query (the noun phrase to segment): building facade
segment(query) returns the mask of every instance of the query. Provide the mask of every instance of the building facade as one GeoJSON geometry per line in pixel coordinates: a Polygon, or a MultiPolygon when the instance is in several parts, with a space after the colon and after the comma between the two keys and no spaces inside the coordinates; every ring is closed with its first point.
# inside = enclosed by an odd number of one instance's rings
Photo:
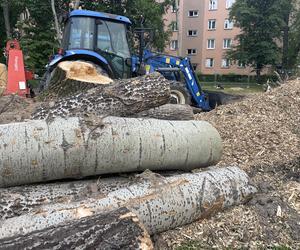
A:
{"type": "Polygon", "coordinates": [[[168,11],[165,18],[166,22],[166,26],[172,28],[172,34],[169,45],[166,49],[166,53],[173,55],[185,57],[190,57],[195,70],[205,74],[230,74],[230,73],[246,75],[250,74],[252,70],[239,63],[234,64],[226,58],[226,53],[235,42],[235,37],[240,33],[239,29],[233,26],[229,19],[229,12],[231,7],[235,0],[177,0],[175,4],[168,11]]]}

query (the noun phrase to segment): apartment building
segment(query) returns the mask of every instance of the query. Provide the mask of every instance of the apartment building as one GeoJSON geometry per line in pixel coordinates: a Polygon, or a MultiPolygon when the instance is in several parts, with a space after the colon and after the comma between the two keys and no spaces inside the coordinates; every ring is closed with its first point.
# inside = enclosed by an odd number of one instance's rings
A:
{"type": "Polygon", "coordinates": [[[166,25],[172,29],[172,34],[169,46],[165,49],[168,54],[186,57],[187,56],[191,58],[194,69],[205,74],[228,74],[233,73],[246,75],[251,73],[251,69],[239,63],[235,64],[226,58],[226,53],[235,42],[234,38],[239,34],[239,31],[228,18],[230,9],[235,0],[178,0],[175,5],[171,7],[166,15],[166,25]]]}

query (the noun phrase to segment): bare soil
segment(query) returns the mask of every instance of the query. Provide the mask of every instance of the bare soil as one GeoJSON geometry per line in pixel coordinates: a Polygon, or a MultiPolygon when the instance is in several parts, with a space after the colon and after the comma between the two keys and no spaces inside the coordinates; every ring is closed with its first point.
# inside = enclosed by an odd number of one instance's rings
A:
{"type": "Polygon", "coordinates": [[[213,112],[197,114],[196,119],[205,120],[211,123],[218,129],[224,142],[224,152],[222,161],[218,165],[219,167],[235,164],[247,172],[259,189],[259,193],[248,203],[217,214],[211,218],[193,223],[178,229],[167,232],[155,237],[157,249],[287,249],[300,249],[300,82],[296,80],[286,83],[268,93],[251,94],[240,102],[218,107],[213,112]]]}

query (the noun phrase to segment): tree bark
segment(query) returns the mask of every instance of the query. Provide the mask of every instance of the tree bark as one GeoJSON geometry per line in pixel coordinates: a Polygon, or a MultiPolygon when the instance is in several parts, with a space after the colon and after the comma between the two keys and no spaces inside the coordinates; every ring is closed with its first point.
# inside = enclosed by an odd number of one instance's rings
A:
{"type": "Polygon", "coordinates": [[[130,186],[133,182],[131,179],[123,177],[112,177],[108,178],[104,178],[91,180],[56,183],[37,185],[25,186],[0,189],[0,217],[2,220],[18,216],[30,212],[34,210],[38,210],[41,206],[49,204],[71,202],[83,200],[89,198],[97,198],[116,190],[130,186]]]}
{"type": "MultiPolygon", "coordinates": [[[[118,80],[110,85],[102,84],[103,76],[95,75],[87,74],[85,69],[81,73],[82,65],[78,66],[78,62],[74,62],[80,69],[73,68],[73,70],[64,70],[67,68],[65,62],[57,67],[52,78],[55,83],[51,85],[50,89],[46,93],[47,97],[56,95],[55,98],[67,96],[80,92],[79,94],[59,100],[47,106],[44,105],[33,114],[33,119],[52,119],[56,117],[85,116],[88,114],[93,114],[99,116],[103,115],[124,116],[129,116],[153,108],[166,104],[169,100],[170,94],[170,85],[168,80],[158,73],[131,79],[118,80]]],[[[106,77],[104,79],[112,80],[106,77]]],[[[91,69],[93,73],[95,69],[91,69]]]]}
{"type": "Polygon", "coordinates": [[[55,0],[51,0],[51,5],[54,21],[57,37],[57,39],[59,43],[60,44],[61,44],[61,40],[62,38],[61,34],[61,30],[60,28],[58,19],[55,7],[55,0]]]}
{"type": "Polygon", "coordinates": [[[3,14],[5,25],[5,27],[7,39],[11,39],[11,28],[10,21],[9,8],[9,4],[8,0],[3,0],[2,2],[3,14]]]}
{"type": "Polygon", "coordinates": [[[69,178],[79,178],[87,176],[125,172],[140,172],[147,169],[154,170],[181,170],[188,171],[196,168],[205,167],[215,164],[220,160],[222,152],[222,144],[220,136],[216,129],[207,122],[199,121],[167,121],[151,119],[145,119],[109,117],[102,119],[96,118],[83,120],[84,119],[74,118],[64,119],[60,118],[49,122],[36,120],[20,123],[15,123],[0,125],[0,137],[2,142],[0,146],[0,187],[4,187],[69,178]]]}
{"type": "Polygon", "coordinates": [[[236,167],[229,167],[227,168],[217,168],[198,173],[188,174],[183,174],[165,178],[152,173],[147,172],[140,176],[140,182],[127,188],[121,189],[110,193],[102,198],[96,199],[89,199],[79,202],[60,204],[55,204],[42,207],[37,211],[5,220],[0,222],[0,238],[12,237],[19,235],[30,234],[38,230],[44,230],[47,228],[74,221],[86,216],[96,215],[122,207],[127,207],[131,212],[135,213],[151,235],[175,228],[209,216],[225,208],[242,203],[248,200],[256,191],[255,187],[251,184],[249,178],[245,172],[236,167]]]}
{"type": "Polygon", "coordinates": [[[139,113],[133,116],[133,117],[144,118],[152,118],[166,120],[194,120],[194,115],[193,110],[191,106],[187,105],[186,105],[167,104],[162,106],[139,113]]]}
{"type": "MultiPolygon", "coordinates": [[[[12,238],[0,240],[0,249],[7,250],[26,249],[30,250],[51,249],[107,249],[128,249],[152,250],[153,248],[152,242],[149,235],[144,227],[140,222],[136,215],[131,212],[126,208],[121,208],[117,210],[102,214],[95,215],[45,229],[21,236],[13,236],[12,238]]],[[[77,211],[80,213],[88,215],[90,213],[83,209],[77,211]]]]}

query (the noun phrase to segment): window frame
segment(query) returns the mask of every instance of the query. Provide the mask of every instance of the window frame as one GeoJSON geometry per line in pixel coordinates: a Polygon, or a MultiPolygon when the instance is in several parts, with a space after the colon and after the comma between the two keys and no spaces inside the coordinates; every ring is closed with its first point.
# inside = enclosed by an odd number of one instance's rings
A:
{"type": "Polygon", "coordinates": [[[212,38],[208,39],[207,40],[207,49],[212,50],[214,50],[216,47],[216,39],[212,38]],[[213,42],[213,43],[214,46],[212,47],[209,46],[212,45],[212,40],[213,42]]]}
{"type": "Polygon", "coordinates": [[[188,10],[188,17],[193,18],[199,17],[199,10],[188,10]],[[191,12],[193,12],[193,15],[190,15],[191,12]]]}
{"type": "Polygon", "coordinates": [[[206,58],[205,61],[205,67],[208,68],[214,68],[215,62],[214,58],[206,58]],[[209,63],[208,65],[208,61],[209,59],[209,63]]]}
{"type": "Polygon", "coordinates": [[[231,22],[227,17],[224,22],[224,30],[232,30],[234,25],[232,20],[231,22]],[[228,27],[226,29],[226,23],[228,27]]]}
{"type": "Polygon", "coordinates": [[[230,38],[224,38],[223,41],[223,49],[231,49],[232,47],[232,39],[230,38]],[[226,46],[224,45],[228,45],[226,42],[227,41],[231,41],[229,43],[229,46],[226,46]]]}
{"type": "Polygon", "coordinates": [[[222,58],[221,67],[222,68],[227,69],[231,67],[231,63],[230,59],[226,58],[222,58]],[[224,63],[226,60],[226,66],[224,63]],[[227,65],[228,62],[228,67],[227,65]]]}
{"type": "Polygon", "coordinates": [[[190,37],[197,37],[198,35],[198,30],[188,30],[187,32],[187,36],[190,37]],[[192,32],[192,34],[191,35],[188,33],[192,32]]]}
{"type": "Polygon", "coordinates": [[[209,6],[208,7],[209,11],[214,11],[218,9],[218,0],[209,0],[209,6]]]}
{"type": "Polygon", "coordinates": [[[197,49],[195,48],[191,48],[193,49],[187,49],[187,53],[186,54],[190,56],[198,55],[197,54],[197,49]],[[188,53],[189,50],[191,50],[191,53],[188,53]]]}
{"type": "Polygon", "coordinates": [[[215,19],[209,19],[208,22],[208,30],[216,30],[217,20],[215,19]],[[214,28],[211,28],[210,26],[214,21],[214,28]]]}
{"type": "Polygon", "coordinates": [[[170,45],[170,50],[174,51],[178,50],[179,46],[178,40],[171,40],[170,45]],[[172,45],[176,44],[175,45],[175,46],[172,45]]]}

